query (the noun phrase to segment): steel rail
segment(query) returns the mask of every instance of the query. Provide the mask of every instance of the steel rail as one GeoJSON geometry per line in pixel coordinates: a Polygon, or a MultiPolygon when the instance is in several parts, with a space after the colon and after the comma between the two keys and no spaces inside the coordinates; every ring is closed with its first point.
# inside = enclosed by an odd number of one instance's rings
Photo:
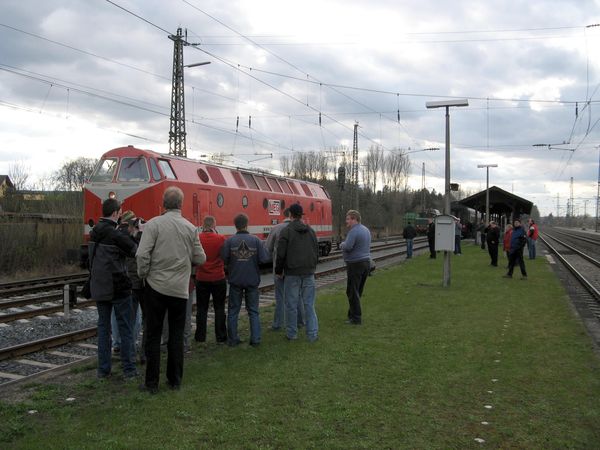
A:
{"type": "Polygon", "coordinates": [[[21,356],[43,350],[56,347],[70,343],[87,339],[96,336],[97,332],[97,327],[91,327],[71,332],[38,340],[0,349],[0,361],[21,356]]]}
{"type": "MultiPolygon", "coordinates": [[[[547,232],[542,235],[550,238],[558,243],[563,246],[574,252],[579,256],[590,262],[596,266],[600,268],[600,261],[570,245],[549,234],[547,232]]],[[[544,241],[545,243],[548,241],[544,241]]]]}
{"type": "MultiPolygon", "coordinates": [[[[17,320],[27,319],[38,316],[43,315],[51,314],[63,311],[65,305],[57,305],[48,307],[32,309],[27,310],[3,315],[0,315],[0,323],[5,323],[17,320]]],[[[97,303],[93,300],[85,300],[79,301],[73,306],[69,309],[80,309],[86,307],[93,306],[97,303]]]]}
{"type": "Polygon", "coordinates": [[[600,302],[600,291],[591,283],[573,266],[560,254],[558,250],[554,247],[540,234],[540,238],[546,246],[561,262],[575,277],[582,285],[596,300],[596,301],[600,302]]]}
{"type": "Polygon", "coordinates": [[[66,284],[83,284],[87,278],[87,274],[78,274],[71,276],[64,276],[60,278],[60,281],[54,280],[50,282],[36,283],[33,281],[34,284],[27,286],[23,284],[16,286],[8,287],[4,288],[0,287],[0,298],[4,298],[19,295],[23,295],[41,291],[42,290],[49,290],[53,288],[57,288],[61,289],[66,284]]]}
{"type": "MultiPolygon", "coordinates": [[[[579,240],[597,245],[600,245],[600,240],[589,238],[580,234],[575,235],[561,230],[556,229],[552,229],[552,232],[568,236],[579,239],[579,240]]],[[[544,234],[548,234],[547,232],[544,234]]]]}

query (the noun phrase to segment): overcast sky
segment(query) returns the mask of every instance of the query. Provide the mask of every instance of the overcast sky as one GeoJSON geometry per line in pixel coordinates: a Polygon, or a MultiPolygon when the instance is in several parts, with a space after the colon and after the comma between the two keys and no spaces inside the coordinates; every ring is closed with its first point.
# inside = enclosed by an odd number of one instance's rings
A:
{"type": "Polygon", "coordinates": [[[279,157],[302,151],[318,151],[346,144],[351,150],[354,122],[360,122],[360,152],[379,144],[387,152],[397,148],[413,151],[438,146],[440,151],[412,152],[410,186],[420,189],[424,162],[427,188],[443,192],[445,122],[443,109],[425,109],[426,101],[469,98],[469,107],[451,109],[451,178],[466,190],[485,190],[485,169],[478,169],[477,164],[499,164],[490,170],[490,183],[534,202],[543,214],[556,213],[557,197],[564,216],[573,176],[575,214],[595,214],[600,144],[600,25],[600,0],[451,0],[342,0],[259,0],[221,1],[203,0],[1,0],[0,5],[0,174],[6,174],[11,163],[20,162],[31,169],[32,179],[45,178],[67,160],[81,156],[98,158],[109,149],[129,144],[166,153],[168,148],[173,43],[167,35],[186,28],[189,42],[201,44],[184,50],[185,64],[210,60],[210,65],[185,69],[188,156],[195,158],[218,153],[231,154],[230,163],[279,170],[279,157]],[[563,144],[540,147],[533,144],[563,144]]]}

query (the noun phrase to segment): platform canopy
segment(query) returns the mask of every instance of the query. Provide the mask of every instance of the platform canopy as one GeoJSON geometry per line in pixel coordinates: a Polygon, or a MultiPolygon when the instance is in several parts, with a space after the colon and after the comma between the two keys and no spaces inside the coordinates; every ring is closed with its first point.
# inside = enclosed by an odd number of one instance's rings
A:
{"type": "MultiPolygon", "coordinates": [[[[533,206],[532,202],[504,190],[496,186],[491,186],[489,192],[490,216],[498,215],[499,216],[503,215],[509,218],[519,218],[522,214],[530,215],[533,206]]],[[[484,214],[486,210],[486,189],[480,192],[459,201],[458,203],[484,214]]]]}

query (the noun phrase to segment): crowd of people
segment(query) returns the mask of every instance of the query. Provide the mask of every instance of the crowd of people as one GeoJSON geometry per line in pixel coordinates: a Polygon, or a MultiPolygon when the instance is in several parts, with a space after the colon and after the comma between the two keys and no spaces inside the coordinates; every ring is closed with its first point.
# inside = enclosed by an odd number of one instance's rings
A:
{"type": "MultiPolygon", "coordinates": [[[[487,226],[482,222],[476,227],[475,244],[480,245],[482,250],[488,249],[491,266],[498,267],[498,255],[501,241],[507,259],[507,272],[503,277],[512,278],[515,267],[518,263],[523,279],[527,279],[527,273],[523,256],[525,245],[528,249],[528,256],[530,260],[536,259],[536,245],[539,235],[539,227],[530,217],[525,228],[519,219],[515,219],[512,224],[507,224],[501,239],[501,231],[496,221],[490,221],[487,226]]],[[[434,259],[438,256],[435,247],[435,223],[433,218],[428,218],[428,222],[426,234],[429,248],[430,258],[434,259]]],[[[413,238],[417,235],[410,221],[402,232],[407,244],[407,260],[412,257],[413,238]]],[[[463,226],[459,218],[455,218],[455,228],[454,255],[462,255],[461,244],[463,226]]]]}
{"type": "MultiPolygon", "coordinates": [[[[167,348],[166,384],[170,389],[179,390],[182,382],[184,358],[191,332],[192,301],[195,296],[197,306],[195,342],[206,342],[209,304],[211,297],[215,312],[215,338],[217,343],[236,347],[243,342],[238,333],[238,320],[243,300],[249,319],[249,345],[257,348],[261,343],[261,327],[259,305],[260,264],[272,261],[275,290],[275,310],[271,331],[285,330],[285,340],[297,340],[300,328],[304,328],[308,342],[318,341],[319,324],[315,308],[316,294],[315,274],[319,250],[316,232],[302,220],[303,210],[301,204],[292,204],[284,213],[286,220],[274,227],[265,243],[248,232],[249,217],[239,213],[233,220],[237,232],[228,238],[218,234],[215,217],[205,216],[200,230],[182,216],[183,193],[178,187],[168,187],[163,194],[164,213],[145,223],[131,211],[122,212],[120,203],[114,197],[103,201],[102,218],[90,233],[89,258],[91,298],[96,301],[98,312],[98,360],[97,377],[102,380],[112,376],[111,350],[120,355],[124,380],[137,380],[139,375],[136,363],[136,343],[140,328],[144,328],[140,346],[140,364],[145,364],[145,378],[139,389],[153,394],[159,391],[161,344],[167,348]],[[226,311],[227,284],[229,292],[226,311]]],[[[347,270],[348,323],[356,326],[362,323],[361,298],[371,267],[370,247],[371,233],[362,223],[359,211],[351,210],[346,214],[347,238],[340,244],[347,270]]]]}

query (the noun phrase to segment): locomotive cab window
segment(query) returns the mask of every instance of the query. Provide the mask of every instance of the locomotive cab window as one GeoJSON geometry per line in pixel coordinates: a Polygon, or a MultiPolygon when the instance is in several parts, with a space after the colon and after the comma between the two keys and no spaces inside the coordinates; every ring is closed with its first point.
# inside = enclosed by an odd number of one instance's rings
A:
{"type": "Polygon", "coordinates": [[[168,160],[158,159],[158,163],[163,173],[167,179],[176,179],[176,177],[174,173],[168,160]]]}
{"type": "Polygon", "coordinates": [[[90,182],[111,182],[113,178],[118,162],[117,158],[104,158],[98,165],[94,173],[90,178],[90,182]]]}
{"type": "Polygon", "coordinates": [[[140,156],[133,158],[134,157],[122,158],[118,177],[118,181],[126,181],[138,182],[149,181],[149,175],[145,157],[140,156]]]}
{"type": "Polygon", "coordinates": [[[150,159],[150,164],[151,168],[152,176],[155,181],[158,181],[162,179],[162,177],[159,172],[158,167],[155,160],[154,159],[150,159]]]}

